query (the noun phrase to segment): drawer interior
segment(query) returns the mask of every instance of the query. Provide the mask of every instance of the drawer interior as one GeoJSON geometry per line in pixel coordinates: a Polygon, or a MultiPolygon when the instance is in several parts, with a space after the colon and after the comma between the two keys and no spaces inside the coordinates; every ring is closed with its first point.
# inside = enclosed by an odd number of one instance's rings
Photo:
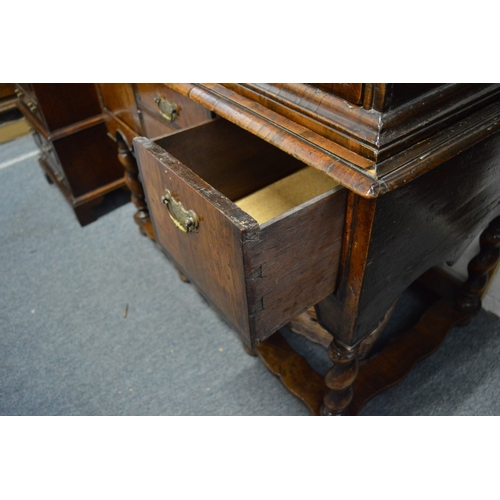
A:
{"type": "Polygon", "coordinates": [[[261,139],[222,119],[218,119],[160,139],[156,143],[189,168],[205,181],[262,224],[338,186],[336,182],[324,173],[310,167],[261,139]]]}
{"type": "MultiPolygon", "coordinates": [[[[221,118],[153,140],[135,139],[136,152],[157,240],[168,256],[241,336],[244,342],[254,346],[299,314],[335,290],[343,233],[347,191],[323,173],[311,168],[273,145],[221,118]],[[190,210],[198,221],[195,231],[181,231],[179,223],[190,210]],[[166,190],[175,203],[164,205],[166,190]]],[[[288,136],[283,140],[294,140],[288,136]]]]}
{"type": "Polygon", "coordinates": [[[339,184],[331,178],[323,173],[310,167],[306,167],[279,180],[234,202],[234,203],[251,216],[261,225],[301,205],[306,202],[339,186],[339,184]]]}

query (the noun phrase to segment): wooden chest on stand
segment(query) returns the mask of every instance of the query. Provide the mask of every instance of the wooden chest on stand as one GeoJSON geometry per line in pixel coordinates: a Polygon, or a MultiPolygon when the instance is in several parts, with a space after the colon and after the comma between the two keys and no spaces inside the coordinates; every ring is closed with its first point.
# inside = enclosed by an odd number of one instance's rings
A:
{"type": "Polygon", "coordinates": [[[217,119],[152,140],[145,137],[134,141],[157,241],[171,259],[239,335],[247,350],[259,355],[274,373],[279,374],[287,387],[306,402],[314,415],[355,414],[374,394],[400,380],[416,362],[438,346],[451,326],[468,322],[481,306],[481,296],[498,262],[500,242],[500,84],[166,84],[169,88],[217,115],[217,119]],[[404,290],[419,278],[442,295],[411,332],[403,334],[375,357],[369,352],[404,290]],[[290,350],[277,331],[313,307],[318,323],[310,328],[328,339],[328,354],[333,366],[324,376],[313,372],[300,356],[290,350]],[[454,261],[481,232],[481,252],[469,265],[469,278],[460,286],[443,286],[444,280],[432,270],[435,266],[454,261]]]}
{"type": "Polygon", "coordinates": [[[105,194],[125,186],[122,168],[116,156],[113,142],[108,138],[95,83],[73,84],[16,84],[16,93],[19,99],[19,108],[35,130],[34,137],[41,151],[39,162],[46,174],[48,181],[56,184],[72,207],[81,225],[85,225],[97,219],[92,209],[102,203],[105,194]]]}

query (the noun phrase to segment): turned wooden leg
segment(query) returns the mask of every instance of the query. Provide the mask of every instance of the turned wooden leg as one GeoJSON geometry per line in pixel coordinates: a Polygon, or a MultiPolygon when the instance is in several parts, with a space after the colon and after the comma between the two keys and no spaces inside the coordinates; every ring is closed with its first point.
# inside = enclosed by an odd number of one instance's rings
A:
{"type": "Polygon", "coordinates": [[[324,398],[321,410],[321,414],[326,416],[341,415],[351,401],[353,396],[353,384],[356,378],[358,371],[358,353],[359,345],[352,348],[342,345],[334,338],[329,347],[328,352],[329,358],[333,363],[333,367],[326,373],[325,380],[326,385],[330,390],[324,398]]]}
{"type": "Polygon", "coordinates": [[[467,269],[468,273],[468,277],[462,286],[456,300],[458,307],[463,311],[470,315],[460,323],[460,326],[467,325],[478,312],[481,308],[481,298],[488,285],[494,270],[499,261],[500,249],[500,217],[496,217],[483,232],[480,237],[480,252],[470,261],[467,269]]]}
{"type": "Polygon", "coordinates": [[[139,228],[141,234],[151,236],[147,230],[146,225],[150,223],[150,217],[148,208],[146,203],[144,190],[142,184],[139,179],[139,173],[136,160],[132,154],[123,138],[117,133],[118,154],[118,158],[125,170],[125,181],[127,186],[131,192],[131,199],[138,211],[134,214],[134,219],[139,228]]]}

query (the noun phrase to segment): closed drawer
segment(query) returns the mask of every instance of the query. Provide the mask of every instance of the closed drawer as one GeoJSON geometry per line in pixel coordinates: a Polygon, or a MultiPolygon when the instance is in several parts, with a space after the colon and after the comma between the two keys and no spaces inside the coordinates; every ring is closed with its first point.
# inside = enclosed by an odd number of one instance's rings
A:
{"type": "Polygon", "coordinates": [[[141,137],[134,140],[142,178],[157,240],[166,253],[209,301],[237,331],[248,345],[253,346],[273,333],[293,318],[335,290],[345,213],[346,191],[323,173],[313,170],[259,138],[222,119],[218,119],[153,141],[141,137]]]}
{"type": "Polygon", "coordinates": [[[178,130],[178,128],[172,123],[158,117],[145,110],[141,112],[141,118],[143,126],[143,131],[145,136],[149,138],[153,138],[165,135],[178,130]]]}
{"type": "Polygon", "coordinates": [[[211,114],[207,109],[160,83],[139,83],[135,85],[137,102],[141,108],[149,111],[154,117],[175,129],[185,128],[209,119],[211,114]]]}

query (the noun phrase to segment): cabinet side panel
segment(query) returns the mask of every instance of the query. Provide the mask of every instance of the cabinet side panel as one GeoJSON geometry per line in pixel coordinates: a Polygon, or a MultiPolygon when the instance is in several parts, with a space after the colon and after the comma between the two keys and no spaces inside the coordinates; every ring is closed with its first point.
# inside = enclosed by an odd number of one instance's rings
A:
{"type": "MultiPolygon", "coordinates": [[[[361,311],[354,330],[355,341],[374,328],[391,303],[408,286],[429,268],[458,258],[491,220],[500,214],[500,133],[493,137],[483,141],[404,186],[381,197],[377,206],[367,262],[367,270],[363,280],[359,309],[361,311]]],[[[352,342],[352,338],[344,338],[344,342],[352,342]]]]}
{"type": "Polygon", "coordinates": [[[122,121],[138,134],[142,133],[140,121],[137,111],[134,93],[132,84],[128,83],[99,83],[99,87],[104,107],[115,116],[122,121]]]}

